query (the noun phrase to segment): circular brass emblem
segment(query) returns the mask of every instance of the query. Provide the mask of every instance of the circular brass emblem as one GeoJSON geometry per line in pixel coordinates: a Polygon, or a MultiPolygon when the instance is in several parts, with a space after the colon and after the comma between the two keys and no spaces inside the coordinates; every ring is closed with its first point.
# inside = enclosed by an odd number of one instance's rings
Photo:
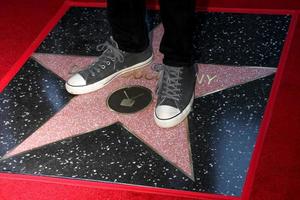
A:
{"type": "Polygon", "coordinates": [[[138,112],[146,107],[151,103],[152,99],[152,94],[151,90],[145,87],[139,86],[129,86],[120,89],[114,92],[109,96],[107,100],[107,104],[109,108],[117,112],[122,113],[128,113],[126,114],[138,112]]]}

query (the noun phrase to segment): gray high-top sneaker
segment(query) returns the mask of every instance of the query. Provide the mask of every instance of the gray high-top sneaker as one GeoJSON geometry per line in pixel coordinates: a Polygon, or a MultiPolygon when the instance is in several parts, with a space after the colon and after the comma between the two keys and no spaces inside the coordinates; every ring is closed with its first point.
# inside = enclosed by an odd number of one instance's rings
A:
{"type": "Polygon", "coordinates": [[[163,128],[167,128],[175,126],[184,120],[188,115],[191,110],[194,98],[194,91],[196,80],[196,66],[184,67],[175,67],[164,65],[160,65],[160,78],[158,84],[157,94],[158,96],[157,103],[154,114],[154,118],[157,125],[163,128]]]}
{"type": "Polygon", "coordinates": [[[95,91],[103,87],[119,75],[134,70],[147,66],[152,60],[152,51],[151,44],[145,51],[138,53],[131,53],[120,50],[116,41],[115,42],[111,36],[109,40],[104,43],[100,45],[101,50],[104,50],[102,54],[95,62],[90,65],[85,69],[79,72],[74,75],[66,82],[65,86],[67,91],[72,94],[83,94],[95,91]]]}

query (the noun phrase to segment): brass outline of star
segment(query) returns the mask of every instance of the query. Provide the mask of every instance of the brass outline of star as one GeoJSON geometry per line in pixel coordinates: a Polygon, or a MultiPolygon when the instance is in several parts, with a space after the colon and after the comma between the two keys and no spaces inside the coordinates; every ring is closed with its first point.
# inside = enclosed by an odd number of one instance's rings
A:
{"type": "MultiPolygon", "coordinates": [[[[139,134],[135,133],[135,131],[131,130],[130,125],[129,127],[125,124],[127,123],[122,123],[122,120],[117,121],[120,122],[123,126],[126,129],[137,137],[144,143],[154,150],[157,154],[161,156],[168,161],[177,168],[190,178],[194,179],[193,169],[191,155],[191,150],[188,137],[189,131],[187,120],[186,119],[183,123],[185,128],[185,133],[188,144],[188,153],[189,158],[188,158],[190,165],[190,173],[188,173],[182,169],[183,168],[179,166],[171,160],[156,148],[152,145],[147,142],[147,139],[140,137],[139,134]]],[[[196,96],[199,97],[214,93],[228,88],[231,87],[235,86],[234,84],[229,86],[228,85],[206,93],[199,95],[197,95],[197,87],[196,90],[196,96]]],[[[39,54],[32,56],[43,65],[45,66],[42,61],[37,58],[39,54]]],[[[94,57],[84,57],[84,59],[90,60],[91,62],[96,58],[94,57]]],[[[72,137],[76,135],[80,135],[91,131],[83,132],[71,135],[68,137],[72,137]]],[[[162,55],[158,55],[157,57],[156,55],[156,61],[161,62],[161,59],[162,55]]],[[[216,65],[200,65],[200,69],[202,66],[211,68],[216,65]]],[[[157,45],[153,44],[154,48],[158,49],[157,40],[154,40],[153,43],[157,42],[156,43],[156,44],[157,45]]],[[[124,78],[132,77],[132,74],[127,74],[122,78],[126,77],[124,78]]],[[[235,85],[239,85],[249,81],[249,80],[246,80],[235,85]]],[[[49,144],[47,143],[45,144],[42,143],[42,145],[36,146],[33,148],[37,148],[44,145],[49,144]]],[[[259,70],[264,69],[260,67],[259,68],[251,67],[250,67],[251,68],[259,70]]],[[[108,126],[117,122],[116,120],[115,122],[105,125],[108,126]]],[[[134,78],[137,72],[133,72],[133,76],[134,78]]],[[[158,75],[152,74],[150,77],[154,77],[158,75]]],[[[145,74],[144,78],[148,80],[149,82],[149,78],[147,79],[145,74]]],[[[83,57],[77,57],[78,59],[82,59],[83,57]]],[[[9,155],[15,151],[11,151],[8,155],[9,155]]],[[[255,80],[257,79],[256,77],[255,79],[251,79],[250,81],[255,80]]],[[[261,78],[265,76],[263,76],[259,76],[258,78],[261,78]]],[[[57,139],[61,140],[65,138],[66,137],[62,138],[57,139]]],[[[101,126],[103,127],[97,127],[100,128],[104,128],[105,126],[101,126]]],[[[157,33],[155,37],[156,38],[158,38],[157,33]]],[[[70,57],[76,58],[76,56],[72,56],[70,57]]],[[[55,59],[52,61],[56,62],[54,61],[60,59],[55,59]]],[[[148,71],[148,73],[154,73],[150,71],[148,71]]],[[[269,70],[271,68],[265,68],[266,70],[268,69],[269,70]]],[[[233,67],[237,70],[239,68],[233,67]]],[[[229,67],[227,66],[220,66],[223,67],[229,67]]],[[[160,28],[156,28],[157,31],[160,28]]],[[[161,31],[159,35],[162,35],[161,31]]],[[[241,69],[242,72],[245,69],[241,69]]],[[[20,146],[25,142],[26,141],[24,141],[20,146]]],[[[54,142],[55,141],[52,141],[48,143],[54,142]]],[[[67,56],[62,56],[65,57],[69,57],[67,56]]],[[[203,81],[203,78],[200,79],[203,81]]],[[[49,68],[49,66],[45,68],[49,68]]],[[[199,80],[198,78],[198,82],[199,84],[199,80]]],[[[19,145],[18,147],[15,149],[18,149],[19,145]]]]}

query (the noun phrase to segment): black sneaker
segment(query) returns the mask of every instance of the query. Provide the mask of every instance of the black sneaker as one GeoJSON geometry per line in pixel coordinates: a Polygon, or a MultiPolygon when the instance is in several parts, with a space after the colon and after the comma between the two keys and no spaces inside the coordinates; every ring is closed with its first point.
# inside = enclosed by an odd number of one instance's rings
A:
{"type": "Polygon", "coordinates": [[[74,75],[66,82],[65,86],[67,91],[72,94],[83,94],[95,91],[103,87],[119,75],[134,70],[147,66],[152,60],[152,51],[151,44],[145,51],[138,53],[131,53],[120,50],[116,41],[115,42],[111,36],[109,40],[99,46],[103,52],[101,56],[93,63],[86,68],[86,69],[79,72],[74,75]]]}
{"type": "Polygon", "coordinates": [[[161,65],[159,71],[161,71],[160,78],[158,85],[157,94],[158,96],[157,103],[154,114],[154,118],[157,125],[163,128],[167,128],[175,126],[184,120],[188,115],[191,110],[194,98],[194,91],[196,79],[196,66],[184,67],[174,67],[165,65],[161,65]]]}

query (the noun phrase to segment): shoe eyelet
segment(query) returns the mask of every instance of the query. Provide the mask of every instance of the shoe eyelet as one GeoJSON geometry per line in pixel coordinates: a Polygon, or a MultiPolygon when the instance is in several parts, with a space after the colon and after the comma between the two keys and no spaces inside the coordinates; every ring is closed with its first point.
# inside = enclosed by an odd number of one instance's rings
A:
{"type": "Polygon", "coordinates": [[[101,69],[105,69],[105,65],[100,65],[101,69]]]}
{"type": "Polygon", "coordinates": [[[109,65],[110,65],[110,61],[107,61],[106,64],[109,65]]]}

